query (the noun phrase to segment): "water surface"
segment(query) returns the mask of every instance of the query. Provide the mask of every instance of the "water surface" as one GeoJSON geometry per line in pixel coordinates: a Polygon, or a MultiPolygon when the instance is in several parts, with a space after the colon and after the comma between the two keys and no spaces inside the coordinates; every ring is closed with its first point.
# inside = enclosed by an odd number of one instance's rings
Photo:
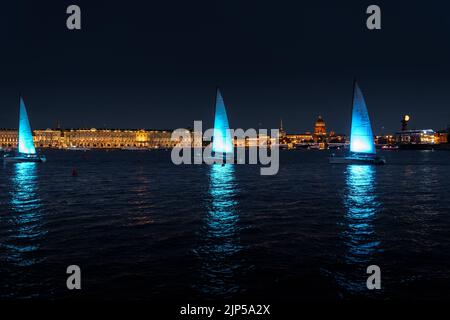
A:
{"type": "Polygon", "coordinates": [[[327,163],[327,151],[281,151],[280,172],[274,176],[259,176],[259,166],[240,165],[212,166],[176,166],[170,163],[170,151],[133,152],[129,151],[46,151],[48,163],[3,164],[0,168],[0,295],[1,299],[30,298],[53,299],[76,297],[99,299],[179,299],[184,300],[229,298],[334,300],[360,298],[391,299],[441,299],[450,297],[450,199],[450,152],[411,151],[387,152],[388,166],[331,165],[327,163]],[[66,268],[73,263],[82,268],[82,291],[76,292],[66,290],[66,268]],[[366,290],[366,267],[372,264],[380,265],[382,272],[382,290],[375,292],[366,290]],[[79,176],[71,176],[75,167],[79,176]]]}

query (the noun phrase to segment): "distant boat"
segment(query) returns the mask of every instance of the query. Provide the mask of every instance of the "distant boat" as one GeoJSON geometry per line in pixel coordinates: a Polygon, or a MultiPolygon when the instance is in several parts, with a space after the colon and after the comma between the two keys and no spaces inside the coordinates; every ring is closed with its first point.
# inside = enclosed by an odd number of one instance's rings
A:
{"type": "Polygon", "coordinates": [[[350,154],[343,157],[332,156],[329,160],[331,164],[384,164],[386,163],[385,159],[376,155],[376,151],[372,129],[365,100],[361,90],[355,80],[353,91],[352,122],[351,126],[350,147],[350,154]]]}
{"type": "Polygon", "coordinates": [[[384,145],[380,148],[383,150],[398,150],[399,148],[399,146],[395,145],[384,145]]]}
{"type": "Polygon", "coordinates": [[[320,148],[321,147],[317,144],[312,144],[307,147],[309,150],[319,150],[320,148]]]}
{"type": "Polygon", "coordinates": [[[130,151],[140,151],[144,150],[143,148],[135,147],[122,147],[121,150],[130,151]]]}
{"type": "Polygon", "coordinates": [[[65,150],[74,151],[89,151],[92,149],[84,147],[71,146],[66,148],[65,149],[65,150]]]}
{"type": "Polygon", "coordinates": [[[34,144],[33,139],[32,133],[25,105],[22,97],[20,97],[19,118],[18,145],[18,150],[12,154],[8,154],[4,155],[4,161],[11,162],[45,162],[46,160],[45,156],[37,154],[34,144]]]}

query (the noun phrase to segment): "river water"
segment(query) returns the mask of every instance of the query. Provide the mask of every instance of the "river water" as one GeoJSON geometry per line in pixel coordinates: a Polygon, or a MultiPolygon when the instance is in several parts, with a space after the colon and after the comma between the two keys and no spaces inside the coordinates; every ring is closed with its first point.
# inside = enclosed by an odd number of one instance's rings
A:
{"type": "Polygon", "coordinates": [[[258,165],[172,165],[169,151],[45,151],[48,161],[42,164],[24,163],[0,165],[0,298],[5,299],[28,298],[51,299],[70,298],[152,300],[178,299],[184,301],[235,298],[294,300],[391,299],[441,299],[450,297],[450,152],[414,151],[384,152],[389,164],[384,166],[328,165],[326,151],[280,151],[280,170],[276,176],[260,176],[258,165]],[[75,292],[66,289],[66,267],[77,264],[82,269],[82,290],[75,292]],[[381,269],[382,289],[374,291],[366,288],[366,267],[377,264],[381,269]],[[74,168],[79,175],[71,176],[74,168]]]}

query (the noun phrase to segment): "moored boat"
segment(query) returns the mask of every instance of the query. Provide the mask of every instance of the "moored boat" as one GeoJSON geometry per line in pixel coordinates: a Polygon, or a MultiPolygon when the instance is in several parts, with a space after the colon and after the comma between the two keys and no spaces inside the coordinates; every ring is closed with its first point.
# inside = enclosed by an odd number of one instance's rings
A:
{"type": "Polygon", "coordinates": [[[20,98],[19,105],[19,119],[18,142],[18,147],[16,152],[5,154],[3,158],[5,162],[46,162],[46,157],[37,153],[34,143],[31,129],[25,104],[21,96],[20,98]]]}
{"type": "Polygon", "coordinates": [[[92,149],[84,147],[71,146],[66,148],[65,149],[65,150],[74,151],[89,151],[92,149]]]}
{"type": "Polygon", "coordinates": [[[234,161],[235,157],[234,152],[233,142],[231,137],[228,118],[224,101],[219,88],[218,87],[216,91],[215,108],[214,129],[212,141],[212,149],[211,156],[204,159],[205,163],[210,164],[215,163],[222,164],[226,162],[230,163],[234,161]]]}
{"type": "Polygon", "coordinates": [[[363,94],[356,81],[354,81],[353,92],[352,118],[350,142],[350,153],[346,156],[340,157],[333,154],[329,159],[330,164],[373,164],[377,165],[386,163],[386,161],[383,157],[377,156],[371,124],[367,108],[363,94]]]}
{"type": "Polygon", "coordinates": [[[357,154],[347,156],[343,157],[339,157],[333,156],[329,158],[329,162],[332,164],[369,164],[382,165],[386,163],[386,160],[382,157],[376,156],[372,156],[368,157],[357,154]]]}

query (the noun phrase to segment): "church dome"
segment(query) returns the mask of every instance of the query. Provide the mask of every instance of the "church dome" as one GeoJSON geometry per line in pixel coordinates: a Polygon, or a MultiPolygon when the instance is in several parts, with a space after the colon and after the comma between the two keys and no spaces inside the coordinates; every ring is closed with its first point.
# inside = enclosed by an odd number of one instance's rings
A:
{"type": "Polygon", "coordinates": [[[316,121],[316,126],[325,126],[325,123],[322,117],[320,116],[319,116],[316,121]]]}
{"type": "Polygon", "coordinates": [[[321,116],[319,116],[316,121],[314,128],[314,134],[317,135],[325,135],[326,133],[326,127],[325,122],[321,116]]]}

